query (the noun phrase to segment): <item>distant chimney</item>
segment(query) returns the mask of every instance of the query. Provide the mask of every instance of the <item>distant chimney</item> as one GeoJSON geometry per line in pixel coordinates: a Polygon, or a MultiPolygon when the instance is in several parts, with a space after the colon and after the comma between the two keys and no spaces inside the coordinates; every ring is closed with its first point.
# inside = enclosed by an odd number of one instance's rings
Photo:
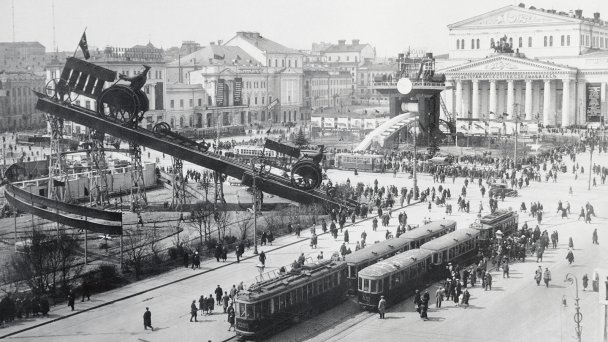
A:
{"type": "Polygon", "coordinates": [[[347,40],[338,40],[338,45],[345,45],[346,41],[347,40]]]}
{"type": "Polygon", "coordinates": [[[519,5],[518,6],[522,8],[525,8],[525,4],[523,3],[519,3],[519,5]]]}
{"type": "Polygon", "coordinates": [[[582,17],[583,10],[579,9],[578,9],[576,10],[575,11],[575,17],[581,19],[579,18],[583,18],[582,17]]]}
{"type": "Polygon", "coordinates": [[[360,40],[358,39],[353,39],[352,41],[352,45],[359,45],[360,40]]]}
{"type": "Polygon", "coordinates": [[[594,20],[596,20],[596,21],[600,19],[600,13],[598,12],[596,12],[592,15],[594,16],[594,20]]]}

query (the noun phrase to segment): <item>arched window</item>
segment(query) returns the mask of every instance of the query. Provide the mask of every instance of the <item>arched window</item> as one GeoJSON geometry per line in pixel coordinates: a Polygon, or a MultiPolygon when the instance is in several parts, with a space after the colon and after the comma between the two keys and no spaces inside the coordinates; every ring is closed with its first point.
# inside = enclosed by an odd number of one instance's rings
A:
{"type": "Polygon", "coordinates": [[[544,36],[544,47],[548,46],[547,45],[547,36],[544,36]]]}
{"type": "Polygon", "coordinates": [[[561,41],[560,39],[561,43],[561,46],[564,46],[565,44],[565,36],[563,35],[561,35],[561,41]]]}
{"type": "Polygon", "coordinates": [[[519,37],[519,45],[518,43],[519,48],[523,47],[523,37],[519,37]]]}
{"type": "Polygon", "coordinates": [[[569,34],[566,38],[567,44],[567,46],[570,46],[571,42],[570,40],[570,36],[569,34]]]}
{"type": "Polygon", "coordinates": [[[480,41],[478,38],[476,41],[476,48],[479,49],[480,49],[480,41]]]}
{"type": "Polygon", "coordinates": [[[509,39],[509,44],[512,49],[513,46],[513,39],[511,36],[509,39]]]}
{"type": "Polygon", "coordinates": [[[471,49],[475,49],[475,45],[473,44],[475,44],[475,40],[473,39],[471,39],[471,49]]]}
{"type": "Polygon", "coordinates": [[[460,49],[460,41],[458,38],[456,42],[457,43],[456,48],[457,50],[460,49]]]}
{"type": "Polygon", "coordinates": [[[549,46],[553,46],[553,36],[550,36],[549,39],[549,46]]]}
{"type": "Polygon", "coordinates": [[[532,37],[529,37],[528,40],[528,47],[532,47],[532,37]]]}

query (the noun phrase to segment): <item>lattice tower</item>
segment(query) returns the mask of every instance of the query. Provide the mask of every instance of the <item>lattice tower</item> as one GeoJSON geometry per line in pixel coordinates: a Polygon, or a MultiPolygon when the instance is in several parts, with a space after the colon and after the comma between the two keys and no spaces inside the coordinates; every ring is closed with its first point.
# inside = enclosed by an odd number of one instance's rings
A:
{"type": "Polygon", "coordinates": [[[182,205],[186,203],[185,190],[185,184],[183,172],[183,163],[181,159],[176,158],[172,158],[173,165],[172,172],[173,176],[173,180],[172,184],[173,186],[172,207],[177,210],[181,210],[182,205]]]}
{"type": "Polygon", "coordinates": [[[132,181],[131,190],[131,200],[133,211],[138,212],[143,208],[147,206],[147,199],[145,191],[145,186],[143,172],[143,168],[141,160],[141,147],[137,144],[133,142],[129,142],[129,147],[131,159],[131,177],[132,181]]]}
{"type": "Polygon", "coordinates": [[[95,203],[98,205],[105,204],[109,205],[110,201],[108,192],[109,190],[107,179],[108,167],[105,156],[104,143],[105,134],[102,131],[92,130],[90,134],[91,142],[91,159],[93,164],[93,168],[91,176],[92,180],[92,185],[90,190],[91,198],[90,197],[91,204],[95,203]]]}
{"type": "Polygon", "coordinates": [[[48,120],[50,124],[51,132],[50,148],[51,148],[50,156],[49,173],[50,177],[49,182],[49,198],[67,202],[70,198],[69,185],[67,181],[68,174],[67,169],[67,165],[61,142],[63,138],[64,120],[48,114],[48,120]],[[55,185],[55,180],[64,182],[63,190],[58,189],[55,185]]]}

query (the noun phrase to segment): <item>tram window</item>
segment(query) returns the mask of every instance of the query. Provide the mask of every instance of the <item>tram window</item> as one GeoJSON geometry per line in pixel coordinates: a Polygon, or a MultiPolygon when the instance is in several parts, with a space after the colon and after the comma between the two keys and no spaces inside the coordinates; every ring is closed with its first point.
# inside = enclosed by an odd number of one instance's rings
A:
{"type": "Polygon", "coordinates": [[[292,305],[292,293],[289,292],[285,294],[285,301],[286,307],[288,307],[292,305]]]}
{"type": "Polygon", "coordinates": [[[279,312],[279,298],[274,298],[272,299],[273,303],[273,313],[275,313],[279,312]]]}
{"type": "Polygon", "coordinates": [[[358,290],[362,290],[363,288],[363,280],[360,276],[358,279],[358,290]]]}
{"type": "Polygon", "coordinates": [[[253,306],[254,312],[254,316],[256,320],[260,319],[261,317],[261,303],[255,303],[253,306]]]}
{"type": "Polygon", "coordinates": [[[239,306],[239,311],[240,317],[245,317],[246,311],[245,309],[246,305],[242,303],[240,303],[239,306]]]}
{"type": "Polygon", "coordinates": [[[348,266],[348,276],[349,278],[353,278],[357,275],[356,274],[355,266],[348,266]]]}
{"type": "Polygon", "coordinates": [[[378,280],[377,290],[378,294],[380,292],[382,292],[383,284],[383,279],[379,279],[381,280],[378,280]]]}
{"type": "Polygon", "coordinates": [[[377,281],[375,280],[371,280],[370,283],[370,287],[369,292],[373,292],[371,293],[378,292],[376,291],[377,281]]]}
{"type": "Polygon", "coordinates": [[[264,318],[266,318],[270,316],[270,305],[269,300],[266,300],[261,303],[261,316],[264,318]]]}
{"type": "Polygon", "coordinates": [[[370,290],[369,286],[370,282],[370,280],[366,279],[364,279],[363,282],[363,291],[369,292],[368,291],[370,290]]]}
{"type": "Polygon", "coordinates": [[[285,299],[285,295],[283,294],[279,296],[279,308],[280,310],[284,310],[286,306],[285,303],[286,305],[285,299]]]}
{"type": "Polygon", "coordinates": [[[247,305],[246,306],[246,318],[249,319],[253,319],[254,315],[253,310],[253,305],[251,304],[247,305]]]}

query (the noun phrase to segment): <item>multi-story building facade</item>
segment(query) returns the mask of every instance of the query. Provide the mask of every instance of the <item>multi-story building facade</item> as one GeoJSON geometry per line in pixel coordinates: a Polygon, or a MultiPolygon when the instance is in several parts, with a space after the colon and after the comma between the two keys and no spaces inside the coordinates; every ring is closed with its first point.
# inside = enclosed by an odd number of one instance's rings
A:
{"type": "Polygon", "coordinates": [[[231,46],[238,46],[254,58],[264,69],[268,76],[264,89],[267,96],[265,100],[267,110],[273,123],[295,122],[309,119],[302,110],[303,90],[303,71],[304,53],[286,47],[262,36],[256,32],[237,32],[236,36],[227,41],[224,45],[231,46]]]}
{"type": "Polygon", "coordinates": [[[385,63],[374,63],[368,62],[359,67],[359,77],[358,92],[357,96],[362,104],[373,105],[388,105],[388,97],[379,93],[373,86],[374,82],[383,81],[390,82],[397,68],[397,63],[391,60],[385,63]]]}
{"type": "Polygon", "coordinates": [[[499,115],[542,123],[546,126],[567,126],[600,121],[607,116],[608,54],[608,23],[602,20],[599,13],[594,13],[592,18],[582,16],[584,11],[561,12],[530,7],[520,6],[507,6],[449,25],[449,58],[438,62],[438,72],[445,73],[450,87],[444,95],[448,109],[462,118],[481,119],[494,118],[499,115]]]}
{"type": "Polygon", "coordinates": [[[20,71],[39,72],[43,71],[48,59],[45,53],[45,47],[38,42],[0,42],[0,70],[11,71],[20,71]]]}
{"type": "Polygon", "coordinates": [[[44,114],[35,109],[37,98],[33,91],[44,93],[45,81],[45,77],[28,72],[14,72],[0,71],[0,131],[16,130],[32,128],[40,128],[45,126],[44,118],[44,114]]]}
{"type": "Polygon", "coordinates": [[[177,129],[189,127],[192,128],[199,128],[204,127],[204,122],[200,113],[202,108],[206,105],[207,96],[203,88],[200,84],[167,83],[166,96],[167,107],[164,116],[158,116],[156,122],[163,120],[171,125],[171,127],[177,129]]]}
{"type": "MultiPolygon", "coordinates": [[[[323,50],[322,55],[325,56],[326,61],[331,67],[341,69],[339,70],[347,71],[351,74],[352,88],[353,94],[358,95],[358,85],[360,81],[358,75],[360,67],[367,62],[373,62],[375,59],[375,50],[370,44],[362,43],[357,39],[353,39],[351,44],[347,44],[345,40],[339,40],[337,44],[333,44],[323,50]]],[[[316,47],[314,43],[312,47],[316,47]]]]}
{"type": "MultiPolygon", "coordinates": [[[[91,50],[91,57],[88,61],[105,68],[130,77],[137,75],[143,71],[143,64],[150,66],[151,68],[148,72],[146,84],[141,90],[147,95],[149,102],[149,110],[145,114],[145,119],[141,124],[149,128],[154,123],[160,121],[158,117],[162,117],[164,122],[166,94],[166,74],[164,58],[162,49],[155,48],[150,42],[148,45],[138,45],[131,48],[107,47],[102,51],[98,50],[91,50]]],[[[47,81],[60,78],[65,62],[56,59],[47,65],[46,70],[46,77],[47,81]]],[[[96,99],[80,96],[75,100],[75,104],[87,108],[96,110],[97,106],[96,99]]],[[[66,124],[66,133],[70,135],[70,129],[75,133],[85,132],[86,128],[76,125],[70,124],[66,124]]],[[[81,51],[76,55],[82,57],[81,51]]]]}
{"type": "Polygon", "coordinates": [[[346,71],[333,70],[326,67],[309,65],[305,65],[304,70],[304,108],[311,111],[322,108],[335,108],[340,109],[344,106],[349,105],[352,92],[352,81],[350,73],[346,71]]]}

